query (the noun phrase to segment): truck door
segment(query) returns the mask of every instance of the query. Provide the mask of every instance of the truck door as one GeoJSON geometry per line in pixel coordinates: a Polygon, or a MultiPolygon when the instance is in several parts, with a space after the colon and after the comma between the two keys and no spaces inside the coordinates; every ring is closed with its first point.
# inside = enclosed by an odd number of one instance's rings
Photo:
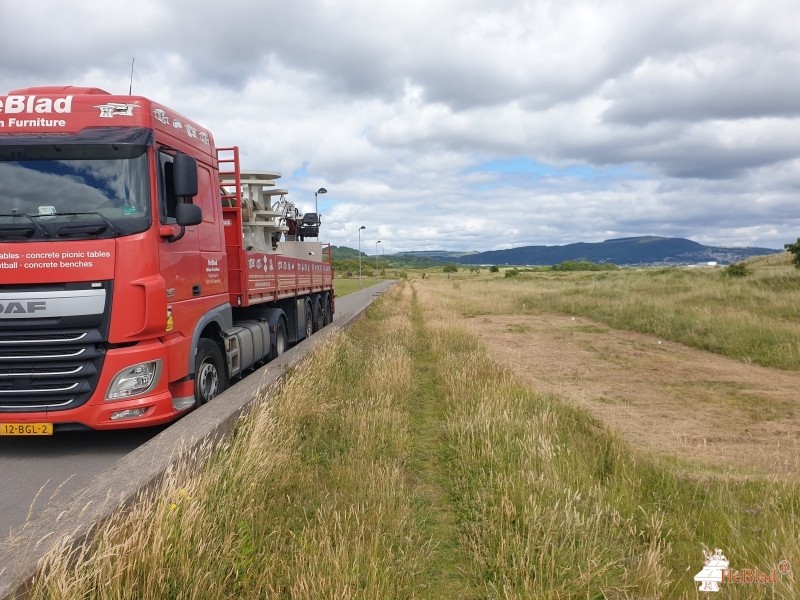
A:
{"type": "Polygon", "coordinates": [[[222,224],[222,209],[218,179],[212,176],[211,170],[205,165],[198,164],[198,193],[193,203],[200,205],[203,216],[203,222],[198,226],[199,242],[199,249],[201,254],[202,296],[210,299],[207,303],[207,309],[227,301],[227,268],[224,262],[224,230],[222,224]],[[219,296],[216,300],[212,296],[219,296]]]}
{"type": "MultiPolygon", "coordinates": [[[[183,237],[173,243],[162,237],[159,247],[159,254],[161,273],[165,280],[167,293],[167,301],[172,318],[167,330],[179,332],[191,339],[194,325],[202,312],[203,281],[199,248],[199,226],[191,226],[186,228],[183,237]]],[[[174,192],[173,175],[173,156],[162,150],[158,152],[159,174],[159,200],[160,222],[164,224],[176,224],[175,209],[179,201],[174,192]]]]}

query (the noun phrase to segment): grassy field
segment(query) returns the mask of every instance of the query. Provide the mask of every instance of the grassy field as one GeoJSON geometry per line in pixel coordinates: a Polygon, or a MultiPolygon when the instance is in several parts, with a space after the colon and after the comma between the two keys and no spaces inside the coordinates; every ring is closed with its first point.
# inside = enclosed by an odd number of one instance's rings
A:
{"type": "MultiPolygon", "coordinates": [[[[229,444],[178,469],[160,491],[105,526],[91,545],[53,553],[31,595],[37,598],[407,598],[680,599],[701,597],[692,578],[702,565],[702,544],[729,548],[737,565],[770,569],[783,559],[800,566],[800,490],[796,482],[697,476],[651,460],[578,408],[529,387],[495,359],[461,320],[474,314],[531,314],[554,311],[589,316],[619,329],[636,329],[747,361],[798,370],[798,316],[793,307],[800,278],[790,265],[765,262],[749,277],[728,281],[717,271],[649,271],[578,274],[522,273],[518,275],[460,273],[401,282],[370,310],[366,319],[323,344],[278,390],[269,391],[229,444]]],[[[797,598],[793,575],[786,575],[773,585],[725,585],[722,598],[797,598]]]]}
{"type": "Polygon", "coordinates": [[[724,277],[722,269],[651,269],[577,273],[523,272],[512,278],[504,277],[503,272],[488,276],[464,272],[451,276],[451,284],[465,286],[451,306],[463,315],[498,314],[534,314],[544,312],[556,312],[586,316],[614,327],[647,333],[748,362],[785,369],[800,370],[800,271],[792,266],[788,253],[753,260],[750,264],[752,275],[741,278],[724,277]],[[502,295],[494,292],[502,284],[502,295]]]}
{"type": "Polygon", "coordinates": [[[373,278],[367,279],[363,277],[360,284],[358,278],[341,278],[337,277],[334,281],[334,287],[337,298],[338,297],[344,296],[372,285],[377,281],[373,278]]]}

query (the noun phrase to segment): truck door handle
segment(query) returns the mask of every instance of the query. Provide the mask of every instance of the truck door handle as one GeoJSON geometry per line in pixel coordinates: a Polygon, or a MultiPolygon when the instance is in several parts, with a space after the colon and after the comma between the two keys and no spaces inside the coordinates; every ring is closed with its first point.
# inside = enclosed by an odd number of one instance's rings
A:
{"type": "Polygon", "coordinates": [[[192,288],[192,295],[196,297],[201,295],[201,286],[199,285],[194,285],[192,288]]]}

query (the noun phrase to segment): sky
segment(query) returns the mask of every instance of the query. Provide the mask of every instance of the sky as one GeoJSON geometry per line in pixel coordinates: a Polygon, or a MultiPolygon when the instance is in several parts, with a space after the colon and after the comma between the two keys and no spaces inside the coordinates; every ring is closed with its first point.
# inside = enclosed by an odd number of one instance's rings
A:
{"type": "Polygon", "coordinates": [[[281,171],[281,184],[302,212],[314,211],[316,189],[328,189],[316,198],[323,223],[320,240],[361,249],[370,254],[422,250],[481,251],[532,245],[557,245],[643,235],[686,237],[707,245],[779,247],[800,237],[800,3],[795,0],[363,0],[138,0],[131,2],[40,0],[0,0],[0,93],[35,85],[94,86],[120,95],[128,92],[133,61],[132,92],[159,101],[210,129],[218,146],[239,145],[244,169],[281,171]]]}

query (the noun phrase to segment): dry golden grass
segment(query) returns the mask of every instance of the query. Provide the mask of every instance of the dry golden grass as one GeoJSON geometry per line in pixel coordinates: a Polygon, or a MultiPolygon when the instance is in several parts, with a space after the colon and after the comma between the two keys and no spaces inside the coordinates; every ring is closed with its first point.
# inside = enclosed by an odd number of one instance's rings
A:
{"type": "MultiPolygon", "coordinates": [[[[734,567],[770,568],[783,558],[800,565],[800,493],[794,484],[755,480],[696,479],[647,459],[580,409],[534,389],[500,362],[463,322],[464,315],[549,311],[558,297],[581,296],[577,280],[453,281],[434,279],[401,283],[349,332],[331,337],[279,390],[270,391],[230,443],[207,456],[187,457],[187,467],[174,471],[160,490],[104,526],[95,539],[69,556],[66,548],[51,556],[32,596],[39,598],[495,598],[592,599],[697,598],[693,575],[702,567],[702,544],[724,548],[734,567]]],[[[792,575],[769,587],[725,586],[726,598],[796,597],[792,575]]],[[[608,291],[602,281],[583,280],[603,294],[608,291]]]]}

